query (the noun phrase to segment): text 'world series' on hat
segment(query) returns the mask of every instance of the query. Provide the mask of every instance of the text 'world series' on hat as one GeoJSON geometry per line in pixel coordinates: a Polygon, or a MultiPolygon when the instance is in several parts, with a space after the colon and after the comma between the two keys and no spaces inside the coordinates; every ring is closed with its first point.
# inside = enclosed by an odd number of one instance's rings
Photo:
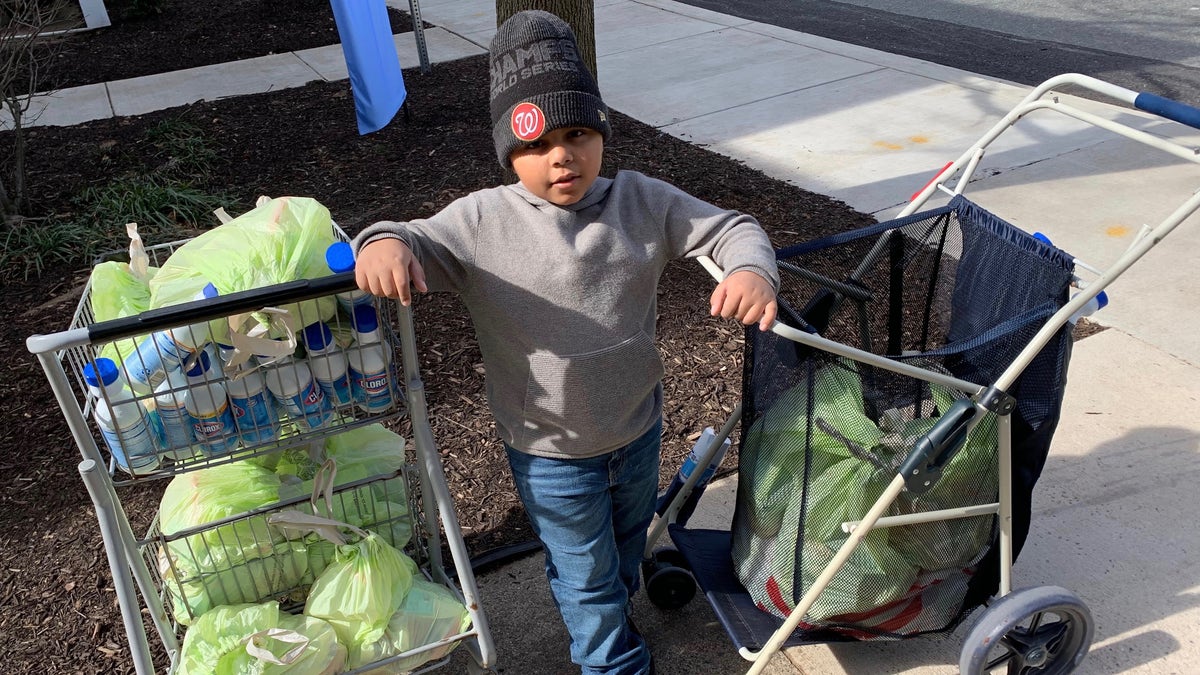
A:
{"type": "Polygon", "coordinates": [[[568,24],[553,14],[538,9],[516,13],[500,26],[490,45],[490,109],[497,157],[502,166],[510,167],[509,155],[520,145],[537,139],[547,132],[561,127],[583,127],[597,130],[607,142],[611,135],[607,108],[601,99],[596,80],[581,58],[574,34],[568,24]]]}

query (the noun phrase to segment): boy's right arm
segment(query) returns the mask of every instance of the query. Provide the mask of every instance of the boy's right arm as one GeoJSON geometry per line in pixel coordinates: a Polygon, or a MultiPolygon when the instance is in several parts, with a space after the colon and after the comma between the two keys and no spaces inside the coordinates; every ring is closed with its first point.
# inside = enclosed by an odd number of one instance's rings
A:
{"type": "Polygon", "coordinates": [[[419,292],[427,292],[424,270],[410,248],[400,239],[393,237],[384,237],[369,242],[360,248],[355,264],[355,272],[356,280],[360,288],[375,295],[399,299],[402,305],[408,306],[411,302],[410,282],[419,292]]]}
{"type": "Polygon", "coordinates": [[[454,201],[432,217],[403,222],[381,221],[364,228],[351,243],[355,250],[356,264],[356,280],[362,289],[377,295],[399,299],[406,306],[411,300],[410,282],[419,292],[436,291],[462,292],[469,283],[478,231],[479,211],[475,200],[471,195],[454,201]]]}

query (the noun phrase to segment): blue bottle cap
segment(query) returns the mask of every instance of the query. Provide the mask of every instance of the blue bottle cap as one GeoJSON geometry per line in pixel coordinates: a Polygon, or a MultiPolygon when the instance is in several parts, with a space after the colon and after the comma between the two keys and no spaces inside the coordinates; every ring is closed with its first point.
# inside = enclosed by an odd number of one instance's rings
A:
{"type": "Polygon", "coordinates": [[[367,333],[378,329],[378,319],[376,311],[373,306],[365,305],[356,305],[354,308],[354,314],[352,324],[355,330],[360,333],[367,333]]]}
{"type": "Polygon", "coordinates": [[[214,298],[219,296],[219,292],[213,283],[207,283],[202,290],[202,297],[205,299],[209,299],[214,298]]]}
{"type": "Polygon", "coordinates": [[[1105,291],[1101,291],[1095,298],[1097,302],[1097,310],[1105,308],[1108,305],[1109,301],[1108,297],[1105,291]]]}
{"type": "Polygon", "coordinates": [[[108,358],[98,358],[95,362],[95,367],[91,364],[85,364],[83,370],[84,381],[90,386],[102,387],[111,384],[117,380],[119,373],[116,365],[114,361],[108,358]]]}
{"type": "Polygon", "coordinates": [[[190,369],[187,370],[186,375],[189,377],[196,377],[200,376],[209,370],[211,365],[211,360],[206,351],[200,351],[195,362],[190,369]]]}
{"type": "Polygon", "coordinates": [[[332,333],[328,325],[322,321],[318,321],[305,327],[303,331],[303,336],[306,346],[311,350],[322,350],[332,342],[332,333]]]}
{"type": "Polygon", "coordinates": [[[350,245],[345,242],[336,242],[328,247],[325,255],[328,266],[333,273],[340,273],[354,270],[355,266],[355,261],[353,251],[350,245]]]}
{"type": "Polygon", "coordinates": [[[1032,236],[1037,240],[1048,245],[1053,245],[1051,240],[1044,234],[1040,232],[1035,232],[1032,236]]]}

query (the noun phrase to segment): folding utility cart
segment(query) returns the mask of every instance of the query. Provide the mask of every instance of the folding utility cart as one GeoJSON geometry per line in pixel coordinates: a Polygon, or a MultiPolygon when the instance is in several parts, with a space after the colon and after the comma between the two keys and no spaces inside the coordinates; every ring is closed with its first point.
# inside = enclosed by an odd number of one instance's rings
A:
{"type": "MultiPolygon", "coordinates": [[[[1084,111],[1051,93],[1057,87],[1076,85],[1194,128],[1200,128],[1200,110],[1159,97],[1135,92],[1081,75],[1062,75],[1041,85],[919,193],[895,220],[782,249],[777,254],[782,277],[779,320],[770,332],[748,329],[742,402],[713,440],[699,467],[706,467],[738,422],[742,423],[736,508],[731,531],[690,529],[677,516],[702,472],[696,469],[650,533],[645,569],[650,600],[661,607],[682,606],[700,588],[754,674],[783,646],[839,641],[896,640],[953,630],[975,609],[983,605],[962,646],[961,673],[1058,674],[1073,672],[1085,656],[1093,637],[1092,614],[1077,595],[1060,587],[1014,588],[1011,567],[1029,532],[1032,489],[1042,470],[1061,408],[1075,315],[1200,206],[1198,191],[1154,228],[1146,227],[1106,271],[1085,266],[1047,240],[1019,230],[961,195],[989,145],[1026,115],[1043,109],[1058,112],[1200,165],[1196,149],[1084,111]],[[917,212],[939,191],[951,195],[947,205],[917,212]],[[678,549],[655,549],[665,530],[678,549]]],[[[719,281],[722,271],[702,260],[719,281]]]]}

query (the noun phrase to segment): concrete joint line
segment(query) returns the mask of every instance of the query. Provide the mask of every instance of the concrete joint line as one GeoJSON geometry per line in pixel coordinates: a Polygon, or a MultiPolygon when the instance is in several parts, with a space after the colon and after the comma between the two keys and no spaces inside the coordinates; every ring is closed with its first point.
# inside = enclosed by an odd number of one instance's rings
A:
{"type": "Polygon", "coordinates": [[[832,80],[798,88],[720,109],[711,111],[691,117],[679,119],[656,128],[665,129],[674,125],[699,119],[731,110],[790,95],[803,91],[814,89],[849,80],[882,70],[887,70],[883,66],[873,70],[867,71],[832,80]]]}

